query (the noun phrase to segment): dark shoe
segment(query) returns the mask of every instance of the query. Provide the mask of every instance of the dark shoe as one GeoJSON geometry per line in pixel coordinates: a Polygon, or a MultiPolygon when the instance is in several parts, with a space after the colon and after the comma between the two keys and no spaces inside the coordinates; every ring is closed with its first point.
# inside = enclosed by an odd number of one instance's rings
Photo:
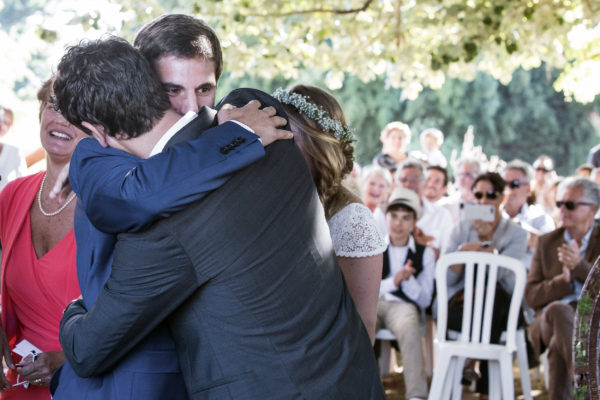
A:
{"type": "Polygon", "coordinates": [[[464,386],[469,386],[474,382],[475,382],[480,379],[480,375],[474,368],[470,367],[463,369],[463,373],[461,383],[464,386]]]}

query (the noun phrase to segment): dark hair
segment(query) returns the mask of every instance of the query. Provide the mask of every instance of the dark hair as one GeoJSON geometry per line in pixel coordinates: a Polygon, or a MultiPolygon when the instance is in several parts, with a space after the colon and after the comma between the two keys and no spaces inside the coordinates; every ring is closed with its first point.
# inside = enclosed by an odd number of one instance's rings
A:
{"type": "Polygon", "coordinates": [[[434,170],[438,171],[443,174],[444,178],[444,186],[445,188],[448,184],[449,180],[447,169],[438,165],[431,165],[426,168],[427,171],[434,170]]]}
{"type": "Polygon", "coordinates": [[[386,214],[393,211],[401,210],[403,211],[412,213],[413,216],[416,222],[417,218],[416,211],[412,208],[404,204],[393,204],[389,206],[388,206],[386,210],[386,214]]]}
{"type": "Polygon", "coordinates": [[[202,20],[188,15],[180,14],[167,14],[155,19],[143,27],[137,34],[134,40],[134,46],[139,49],[146,59],[155,67],[155,63],[164,56],[174,56],[180,58],[192,58],[197,56],[215,62],[215,75],[217,82],[221,74],[223,66],[222,52],[219,40],[213,29],[202,20]]]}
{"type": "Polygon", "coordinates": [[[157,120],[161,119],[171,107],[169,99],[156,74],[144,57],[125,40],[114,36],[106,36],[98,40],[83,41],[79,44],[69,48],[59,63],[54,88],[58,108],[65,118],[74,125],[89,133],[82,125],[84,121],[104,128],[109,136],[125,139],[133,138],[152,129],[157,120]]]}
{"type": "Polygon", "coordinates": [[[495,192],[501,194],[503,193],[506,185],[506,183],[502,177],[498,173],[494,172],[486,172],[477,176],[472,185],[470,189],[474,189],[476,185],[479,181],[487,181],[491,183],[493,187],[495,192]]]}

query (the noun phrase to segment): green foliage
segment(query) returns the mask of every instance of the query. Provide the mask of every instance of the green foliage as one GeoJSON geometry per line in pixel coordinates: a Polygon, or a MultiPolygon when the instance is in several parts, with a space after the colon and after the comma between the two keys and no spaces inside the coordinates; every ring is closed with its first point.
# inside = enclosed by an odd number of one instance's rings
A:
{"type": "MultiPolygon", "coordinates": [[[[370,163],[372,159],[380,150],[379,133],[387,122],[398,120],[408,123],[413,133],[413,139],[408,149],[419,149],[418,136],[421,131],[430,127],[437,127],[445,133],[445,140],[442,150],[449,160],[453,151],[460,153],[466,131],[472,124],[475,135],[475,145],[482,146],[486,155],[497,155],[507,161],[517,157],[531,163],[541,154],[547,154],[554,158],[558,172],[564,175],[571,174],[578,165],[585,162],[588,150],[600,140],[589,118],[591,112],[600,112],[600,101],[585,105],[565,101],[564,97],[551,88],[551,82],[559,72],[543,67],[531,71],[517,70],[510,84],[505,86],[490,76],[480,73],[471,83],[451,78],[438,90],[425,89],[416,100],[404,99],[402,90],[389,87],[386,81],[379,78],[367,84],[355,77],[346,77],[342,88],[332,92],[342,105],[347,121],[357,132],[357,141],[355,147],[357,160],[362,164],[370,163]]],[[[229,75],[222,78],[219,91],[221,95],[236,87],[245,86],[256,87],[269,92],[278,87],[284,87],[293,82],[300,82],[324,87],[326,77],[313,71],[302,71],[296,79],[290,80],[280,76],[272,80],[252,77],[233,78],[229,75]]]]}

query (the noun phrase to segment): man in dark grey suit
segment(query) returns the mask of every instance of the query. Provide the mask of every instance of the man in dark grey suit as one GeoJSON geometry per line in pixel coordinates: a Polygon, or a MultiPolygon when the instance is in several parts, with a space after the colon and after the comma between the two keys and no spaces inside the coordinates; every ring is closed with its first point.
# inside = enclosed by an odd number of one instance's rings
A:
{"type": "MultiPolygon", "coordinates": [[[[139,233],[119,234],[111,276],[89,313],[79,300],[66,309],[61,326],[61,343],[71,366],[82,376],[104,373],[159,324],[166,320],[172,331],[189,396],[196,399],[385,399],[367,333],[355,309],[336,261],[323,211],[306,164],[297,147],[289,140],[266,147],[266,157],[237,174],[212,194],[139,233]]],[[[95,86],[74,84],[85,92],[68,94],[83,101],[110,103],[115,99],[102,98],[102,90],[95,86]]],[[[257,96],[263,105],[275,101],[255,91],[240,91],[223,100],[235,104],[243,104],[257,96]]],[[[102,67],[120,71],[119,56],[113,54],[102,67]]],[[[60,64],[57,72],[62,81],[80,82],[81,72],[65,77],[60,64]]],[[[86,121],[85,115],[69,117],[74,122],[86,121]]],[[[72,58],[70,62],[85,67],[86,62],[72,58]]],[[[93,42],[79,46],[101,46],[103,42],[93,42]]],[[[127,82],[122,82],[123,92],[127,94],[127,82]]]]}

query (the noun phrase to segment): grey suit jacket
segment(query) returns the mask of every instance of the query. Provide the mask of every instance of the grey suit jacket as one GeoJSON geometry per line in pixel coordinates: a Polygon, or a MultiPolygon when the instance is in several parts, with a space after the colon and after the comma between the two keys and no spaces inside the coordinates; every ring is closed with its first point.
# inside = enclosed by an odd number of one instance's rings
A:
{"type": "Polygon", "coordinates": [[[108,370],[152,329],[166,319],[173,335],[189,396],[199,399],[385,399],[368,335],[355,309],[336,260],[323,211],[308,169],[298,148],[289,140],[268,146],[265,158],[237,174],[221,188],[183,211],[157,223],[142,233],[119,235],[111,276],[103,291],[88,314],[79,302],[68,308],[61,324],[61,337],[68,359],[79,374],[97,374],[108,370]]]}

